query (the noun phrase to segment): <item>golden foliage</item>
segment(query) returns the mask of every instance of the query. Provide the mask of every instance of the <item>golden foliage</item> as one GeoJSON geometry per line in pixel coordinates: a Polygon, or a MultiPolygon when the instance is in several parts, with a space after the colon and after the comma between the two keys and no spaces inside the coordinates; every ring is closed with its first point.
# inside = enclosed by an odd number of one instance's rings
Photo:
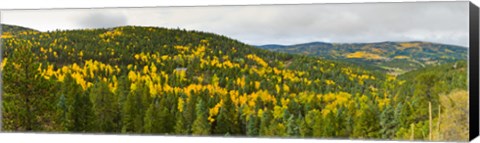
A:
{"type": "Polygon", "coordinates": [[[469,105],[468,101],[469,95],[468,91],[462,90],[456,90],[446,95],[440,95],[440,102],[442,109],[440,120],[441,120],[440,125],[440,131],[441,135],[437,136],[437,140],[450,141],[468,141],[469,135],[469,124],[468,120],[469,112],[469,105]]]}
{"type": "Polygon", "coordinates": [[[13,36],[11,33],[7,32],[3,32],[0,38],[2,39],[6,39],[14,37],[13,36]]]}
{"type": "Polygon", "coordinates": [[[249,59],[254,61],[258,64],[264,67],[268,67],[268,64],[261,58],[253,54],[248,54],[246,57],[249,59]]]}
{"type": "Polygon", "coordinates": [[[419,47],[420,43],[410,43],[404,42],[406,43],[400,43],[399,46],[403,48],[404,48],[419,47]]]}
{"type": "Polygon", "coordinates": [[[177,108],[179,112],[183,112],[184,106],[184,102],[186,102],[182,99],[184,98],[178,98],[178,104],[177,108]]]}
{"type": "Polygon", "coordinates": [[[402,55],[397,55],[399,56],[395,56],[394,59],[409,59],[410,57],[402,55]]]}
{"type": "Polygon", "coordinates": [[[366,52],[362,51],[357,51],[357,52],[346,54],[346,58],[357,58],[372,59],[376,59],[374,60],[380,59],[384,59],[384,57],[380,56],[381,55],[366,52]]]}
{"type": "Polygon", "coordinates": [[[219,111],[219,110],[222,106],[223,102],[223,100],[222,100],[216,104],[213,108],[209,109],[209,115],[208,119],[211,123],[215,121],[215,119],[213,117],[217,115],[218,115],[219,111]]]}
{"type": "Polygon", "coordinates": [[[3,58],[1,63],[0,66],[0,70],[3,70],[8,60],[8,58],[3,58]]]}

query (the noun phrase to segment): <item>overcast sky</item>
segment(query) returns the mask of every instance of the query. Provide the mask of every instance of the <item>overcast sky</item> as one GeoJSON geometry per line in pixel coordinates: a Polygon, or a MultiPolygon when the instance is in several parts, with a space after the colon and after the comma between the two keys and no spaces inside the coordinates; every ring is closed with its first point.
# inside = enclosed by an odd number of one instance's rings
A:
{"type": "Polygon", "coordinates": [[[43,31],[59,29],[74,29],[110,27],[128,25],[155,26],[173,28],[184,28],[188,30],[197,30],[216,33],[230,37],[252,45],[275,44],[283,44],[287,45],[317,41],[341,43],[393,41],[426,41],[464,46],[468,46],[468,2],[421,2],[419,3],[375,3],[353,4],[326,4],[304,5],[274,5],[252,6],[223,6],[201,7],[168,7],[146,8],[121,8],[99,9],[75,9],[37,10],[24,10],[2,11],[1,16],[1,23],[19,25],[43,31]]]}

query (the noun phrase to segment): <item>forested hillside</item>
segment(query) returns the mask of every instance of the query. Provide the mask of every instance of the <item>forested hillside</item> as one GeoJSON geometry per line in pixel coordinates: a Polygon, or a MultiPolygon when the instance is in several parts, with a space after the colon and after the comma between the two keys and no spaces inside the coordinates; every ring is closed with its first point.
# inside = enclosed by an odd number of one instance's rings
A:
{"type": "Polygon", "coordinates": [[[39,32],[39,31],[32,29],[24,27],[11,25],[5,24],[1,24],[1,29],[0,29],[3,34],[1,35],[5,37],[1,37],[4,38],[8,38],[13,35],[20,34],[22,32],[39,32]]]}
{"type": "Polygon", "coordinates": [[[298,54],[321,57],[325,59],[338,60],[351,62],[362,65],[376,66],[380,70],[396,75],[431,65],[436,65],[443,64],[459,60],[465,60],[467,57],[468,49],[464,47],[434,43],[417,41],[410,42],[390,42],[368,43],[353,43],[349,44],[337,43],[330,43],[316,42],[292,45],[268,45],[258,46],[258,47],[272,51],[298,54]]]}
{"type": "MultiPolygon", "coordinates": [[[[126,26],[114,28],[43,32],[29,31],[2,37],[2,61],[1,68],[3,76],[2,111],[2,131],[80,132],[103,133],[234,136],[287,137],[412,139],[419,140],[430,139],[429,133],[433,134],[433,140],[451,140],[464,133],[465,128],[460,128],[454,133],[441,130],[440,126],[453,124],[464,125],[460,122],[441,117],[443,112],[464,108],[443,100],[443,94],[462,97],[466,95],[467,66],[465,61],[455,61],[437,66],[428,67],[396,77],[377,70],[370,70],[354,63],[333,61],[315,57],[274,52],[250,46],[227,37],[205,32],[149,27],[126,26]],[[429,114],[437,121],[443,121],[436,126],[429,126],[429,114]],[[429,102],[433,107],[431,113],[428,109],[429,102]]],[[[466,118],[468,113],[459,112],[457,118],[466,118]]]]}

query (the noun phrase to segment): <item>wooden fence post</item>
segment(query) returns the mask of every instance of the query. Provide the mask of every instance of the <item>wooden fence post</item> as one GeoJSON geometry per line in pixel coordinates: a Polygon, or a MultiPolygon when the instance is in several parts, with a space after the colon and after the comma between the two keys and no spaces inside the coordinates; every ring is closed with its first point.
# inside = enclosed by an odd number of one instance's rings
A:
{"type": "Polygon", "coordinates": [[[431,103],[429,100],[429,136],[430,142],[432,139],[432,110],[431,103]]]}

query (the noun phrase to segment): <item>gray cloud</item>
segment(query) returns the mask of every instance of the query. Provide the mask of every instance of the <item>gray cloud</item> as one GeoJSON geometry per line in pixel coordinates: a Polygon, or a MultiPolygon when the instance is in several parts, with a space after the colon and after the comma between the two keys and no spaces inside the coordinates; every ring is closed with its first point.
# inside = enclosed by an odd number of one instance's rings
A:
{"type": "Polygon", "coordinates": [[[468,46],[468,2],[420,2],[416,3],[372,3],[350,4],[323,4],[301,5],[224,6],[200,7],[174,7],[140,8],[87,9],[79,10],[40,10],[28,14],[24,11],[9,11],[1,15],[6,23],[26,24],[33,28],[37,27],[41,30],[90,28],[109,27],[125,25],[155,26],[171,28],[181,28],[211,32],[227,36],[253,45],[270,44],[293,44],[316,41],[347,43],[358,42],[403,41],[426,41],[458,45],[468,46]],[[41,17],[38,23],[32,24],[35,17],[41,17]]]}
{"type": "Polygon", "coordinates": [[[102,28],[119,26],[126,25],[128,22],[127,17],[124,15],[120,13],[99,12],[93,12],[95,13],[91,13],[83,17],[78,20],[78,24],[82,27],[89,28],[102,28]]]}

